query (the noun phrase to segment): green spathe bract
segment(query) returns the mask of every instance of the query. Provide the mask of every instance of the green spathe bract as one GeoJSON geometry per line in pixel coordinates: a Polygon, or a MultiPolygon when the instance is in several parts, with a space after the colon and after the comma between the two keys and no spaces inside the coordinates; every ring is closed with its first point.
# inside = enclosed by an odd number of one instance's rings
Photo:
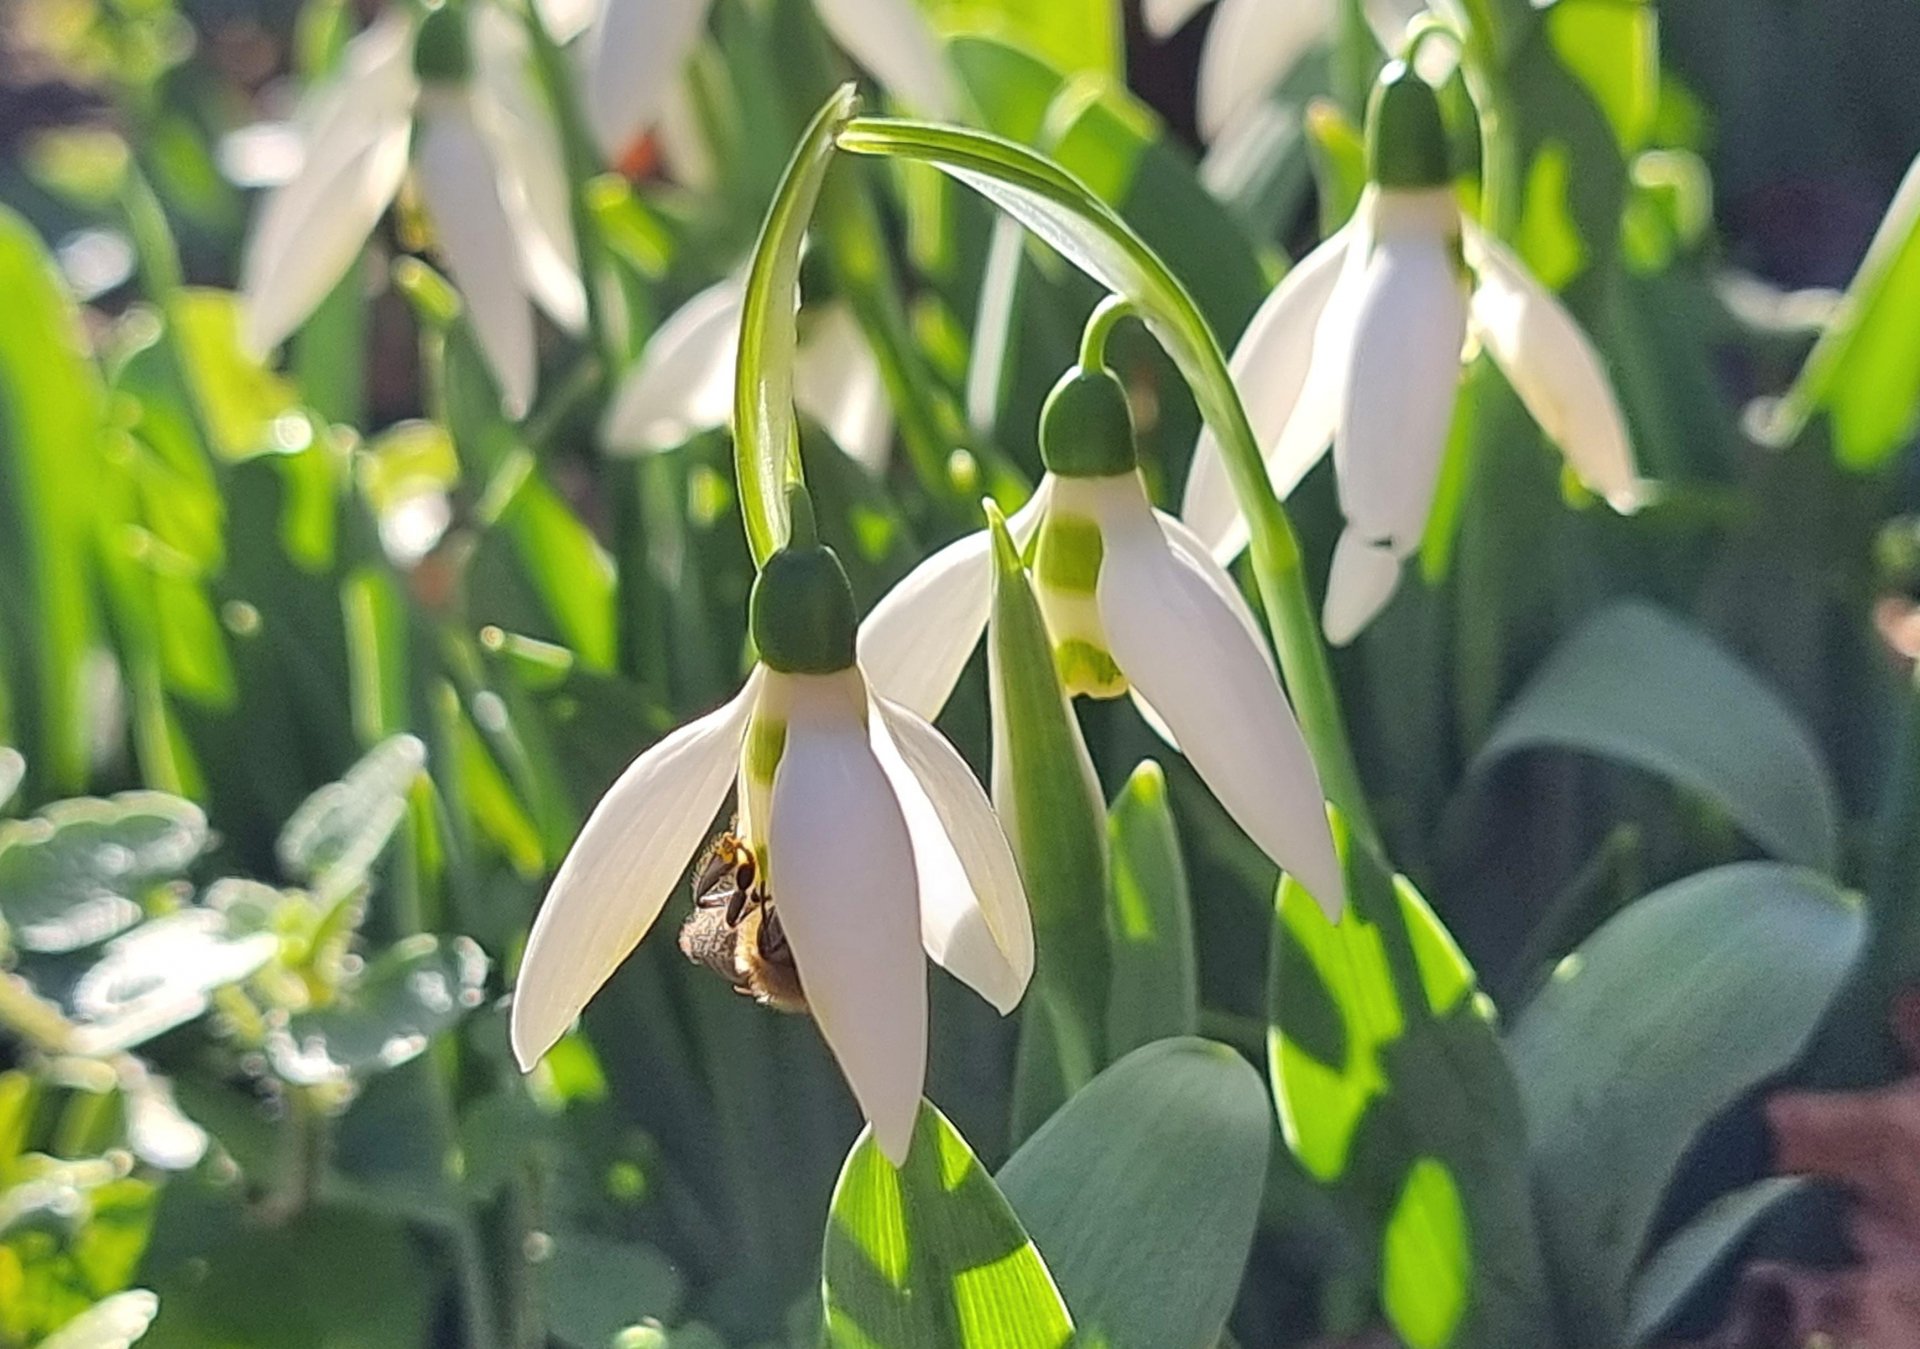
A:
{"type": "Polygon", "coordinates": [[[1076,367],[1065,374],[1051,392],[1040,416],[1039,445],[1043,461],[1050,472],[1063,477],[1108,477],[1131,472],[1138,466],[1132,420],[1123,386],[1110,370],[1076,367]]]}

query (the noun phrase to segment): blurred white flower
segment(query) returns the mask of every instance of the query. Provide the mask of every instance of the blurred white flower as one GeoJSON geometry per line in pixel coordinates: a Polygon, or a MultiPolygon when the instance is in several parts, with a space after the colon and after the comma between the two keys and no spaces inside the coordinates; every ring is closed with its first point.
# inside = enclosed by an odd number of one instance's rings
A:
{"type": "MultiPolygon", "coordinates": [[[[1286,77],[1308,53],[1331,42],[1338,0],[1220,0],[1204,40],[1198,75],[1197,112],[1201,135],[1209,142],[1217,140],[1286,77]]],[[[1363,10],[1377,41],[1389,56],[1399,56],[1413,21],[1429,8],[1450,16],[1454,0],[1364,0],[1363,10]]],[[[1160,39],[1173,35],[1211,0],[1144,0],[1143,17],[1149,32],[1160,39]]],[[[1437,83],[1444,78],[1453,54],[1435,46],[1431,57],[1422,52],[1422,73],[1437,83]]]]}
{"type": "MultiPolygon", "coordinates": [[[[615,453],[644,453],[677,447],[698,432],[727,425],[731,419],[744,283],[731,277],[695,295],[657,329],[631,373],[622,381],[602,425],[602,441],[615,453]]],[[[886,468],[894,425],[878,362],[849,306],[834,302],[803,309],[793,376],[793,397],[798,408],[823,426],[841,449],[872,472],[886,468]]]]}
{"type": "MultiPolygon", "coordinates": [[[[594,131],[608,157],[617,157],[634,137],[654,127],[669,110],[682,72],[697,45],[711,0],[604,0],[584,39],[587,110],[594,131]]],[[[950,121],[959,114],[960,102],[958,83],[946,63],[938,39],[915,0],[814,0],[815,11],[831,38],[900,103],[916,114],[950,121]]]]}
{"type": "Polygon", "coordinates": [[[529,80],[527,39],[514,19],[496,8],[475,6],[439,9],[422,20],[403,8],[389,11],[349,43],[339,73],[313,89],[297,115],[306,147],[299,171],[265,199],[241,263],[246,343],[263,354],[291,334],[353,265],[367,238],[396,196],[410,164],[447,269],[464,299],[478,342],[501,388],[503,405],[511,416],[525,415],[536,383],[533,303],[571,332],[582,328],[587,310],[570,221],[567,183],[558,135],[529,80]]]}
{"type": "MultiPolygon", "coordinates": [[[[1036,593],[1067,693],[1111,698],[1130,691],[1146,719],[1184,755],[1233,818],[1272,860],[1295,876],[1336,919],[1343,903],[1343,885],[1316,771],[1256,621],[1239,589],[1182,523],[1154,509],[1133,460],[1130,428],[1122,419],[1095,420],[1094,433],[1128,437],[1113,473],[1048,472],[1030,501],[1007,522],[1015,542],[1032,560],[1036,593]]],[[[860,628],[859,659],[878,690],[929,719],[944,706],[990,616],[992,578],[990,536],[983,531],[961,539],[927,559],[880,602],[860,628]]],[[[1057,390],[1041,433],[1044,448],[1061,399],[1057,390]]]]}
{"type": "MultiPolygon", "coordinates": [[[[1411,173],[1374,173],[1352,220],[1292,269],[1250,322],[1230,362],[1277,494],[1289,495],[1332,442],[1344,531],[1336,546],[1323,614],[1325,634],[1335,645],[1350,642],[1392,598],[1404,559],[1419,549],[1441,470],[1469,333],[1490,353],[1542,430],[1559,447],[1582,482],[1622,512],[1634,510],[1643,497],[1620,407],[1597,351],[1563,306],[1508,250],[1465,218],[1441,166],[1411,173]]],[[[1216,440],[1202,433],[1185,494],[1181,515],[1219,562],[1230,562],[1247,544],[1247,531],[1216,440]]],[[[1404,71],[1396,87],[1422,103],[1432,139],[1413,160],[1445,160],[1430,88],[1404,71]]]]}
{"type": "MultiPolygon", "coordinates": [[[[565,860],[534,923],[514,993],[510,1040],[523,1069],[543,1055],[654,923],[686,865],[699,848],[731,784],[737,789],[738,831],[756,858],[758,888],[779,916],[809,1008],[887,1155],[901,1163],[910,1143],[926,1067],[927,995],[922,950],[1004,1013],[1019,1003],[1033,971],[1034,949],[1030,913],[1012,853],[984,791],[953,747],[917,713],[877,695],[853,659],[852,602],[847,594],[843,613],[818,626],[844,628],[845,667],[812,674],[758,665],[735,700],[672,734],[639,757],[598,804],[565,860]]],[[[788,596],[775,606],[789,614],[812,607],[788,596]]]]}

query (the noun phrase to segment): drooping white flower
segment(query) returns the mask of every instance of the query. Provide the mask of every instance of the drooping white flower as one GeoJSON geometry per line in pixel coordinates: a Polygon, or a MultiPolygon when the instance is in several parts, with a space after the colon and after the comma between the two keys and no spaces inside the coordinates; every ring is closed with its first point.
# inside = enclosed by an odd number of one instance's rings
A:
{"type": "MultiPolygon", "coordinates": [[[[1336,645],[1351,641],[1392,598],[1404,559],[1418,550],[1437,487],[1469,333],[1492,355],[1529,411],[1584,484],[1622,512],[1634,510],[1643,497],[1621,410],[1598,352],[1562,305],[1512,253],[1465,218],[1446,176],[1444,134],[1430,87],[1397,64],[1386,73],[1369,120],[1370,181],[1353,219],[1291,270],[1250,322],[1230,362],[1277,494],[1288,495],[1332,444],[1345,530],[1336,546],[1323,614],[1325,633],[1336,645]]],[[[1248,536],[1218,443],[1203,433],[1186,488],[1182,517],[1222,564],[1244,549],[1248,536]]]]}
{"type": "MultiPolygon", "coordinates": [[[[1197,83],[1197,115],[1201,134],[1209,143],[1218,139],[1286,77],[1308,53],[1331,42],[1339,0],[1220,0],[1202,47],[1197,83]]],[[[1364,0],[1363,10],[1377,40],[1388,54],[1399,54],[1414,20],[1430,7],[1450,14],[1451,0],[1364,0]]],[[[1210,0],[1144,0],[1143,17],[1149,32],[1160,39],[1170,36],[1208,4],[1210,0]]],[[[1432,78],[1445,73],[1444,65],[1426,73],[1432,78]]],[[[1447,58],[1445,51],[1435,48],[1436,57],[1447,58]]]]}
{"type": "MultiPolygon", "coordinates": [[[[1337,918],[1344,888],[1317,774],[1256,621],[1239,589],[1184,524],[1153,509],[1137,468],[1124,392],[1110,374],[1074,372],[1058,386],[1043,415],[1041,442],[1049,470],[1029,503],[1007,521],[1015,542],[1032,560],[1035,589],[1067,692],[1107,698],[1131,692],[1149,722],[1175,745],[1247,834],[1337,918]]],[[[860,661],[877,689],[927,718],[938,714],[983,632],[991,606],[992,562],[988,534],[967,536],[931,556],[881,601],[860,628],[860,661]]]]}
{"type": "MultiPolygon", "coordinates": [[[[727,425],[731,418],[744,282],[731,277],[695,295],[658,328],[632,372],[622,381],[602,425],[602,441],[615,453],[644,453],[677,447],[698,432],[727,425]]],[[[793,396],[798,408],[823,426],[847,454],[875,473],[885,469],[892,441],[893,421],[878,362],[849,306],[832,301],[803,311],[793,374],[793,396]]]]}
{"type": "Polygon", "coordinates": [[[514,19],[492,6],[443,7],[420,20],[405,8],[392,9],[349,43],[339,73],[313,89],[297,118],[306,135],[301,170],[267,197],[254,223],[241,264],[246,342],[263,354],[290,335],[349,270],[375,226],[396,197],[410,164],[446,267],[465,301],[479,345],[500,386],[508,414],[522,416],[531,402],[536,376],[533,304],[570,332],[582,328],[586,315],[559,139],[529,80],[527,39],[514,19]]]}
{"type": "Polygon", "coordinates": [[[1034,933],[1017,867],[986,795],[953,747],[917,713],[880,695],[855,661],[852,599],[838,561],[824,548],[801,545],[774,554],[757,584],[752,606],[755,641],[764,657],[733,701],[673,733],[639,757],[595,808],[556,877],[532,929],[514,993],[510,1032],[516,1058],[527,1069],[546,1052],[654,923],[732,786],[737,789],[738,832],[756,859],[759,891],[779,918],[809,1008],[887,1155],[899,1164],[909,1148],[926,1068],[927,994],[922,950],[1004,1013],[1019,1003],[1034,968],[1034,933]]]}
{"type": "MultiPolygon", "coordinates": [[[[682,72],[697,45],[711,0],[604,0],[584,40],[587,115],[605,154],[616,157],[634,137],[653,127],[668,110],[682,72]]],[[[832,39],[904,106],[921,115],[950,121],[961,107],[958,85],[941,52],[939,41],[915,0],[813,0],[817,15],[832,39]]]]}

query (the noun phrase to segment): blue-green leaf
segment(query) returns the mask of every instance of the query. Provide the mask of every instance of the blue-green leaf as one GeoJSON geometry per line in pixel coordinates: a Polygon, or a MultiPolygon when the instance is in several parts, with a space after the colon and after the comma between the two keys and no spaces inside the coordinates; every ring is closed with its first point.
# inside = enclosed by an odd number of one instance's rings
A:
{"type": "Polygon", "coordinates": [[[1615,1345],[1628,1317],[1628,1284],[1661,1195],[1686,1146],[1705,1123],[1798,1055],[1857,960],[1867,928],[1860,906],[1815,872],[1773,863],[1741,863],[1704,872],[1663,888],[1627,907],[1562,962],[1549,984],[1524,1011],[1508,1041],[1528,1119],[1536,1206],[1552,1268],[1583,1345],[1615,1345]]]}
{"type": "Polygon", "coordinates": [[[1113,1349],[1210,1349],[1218,1343],[1236,1297],[1258,1217],[1273,1128],[1260,1076],[1231,1049],[1205,1040],[1174,1037],[1136,1049],[1096,1077],[1022,1146],[999,1175],[1002,1187],[1053,1270],[1085,1342],[1113,1349]]]}
{"type": "Polygon", "coordinates": [[[922,1104],[907,1165],[896,1171],[865,1131],[848,1157],[834,1191],[822,1258],[827,1342],[838,1349],[1060,1349],[1074,1340],[1073,1324],[1042,1258],[989,1175],[947,1120],[932,1105],[922,1104]]]}
{"type": "Polygon", "coordinates": [[[1156,762],[1146,759],[1135,769],[1109,811],[1110,874],[1107,931],[1112,969],[1107,1011],[1107,1054],[1113,1058],[1164,1037],[1195,1034],[1199,1024],[1198,973],[1189,887],[1167,794],[1166,777],[1156,762]]]}
{"type": "Polygon", "coordinates": [[[1782,700],[1706,635],[1644,602],[1626,602],[1602,612],[1564,641],[1511,704],[1479,753],[1475,767],[1483,770],[1512,753],[1541,748],[1567,749],[1604,756],[1659,774],[1715,802],[1757,843],[1782,859],[1832,871],[1838,858],[1838,810],[1834,789],[1813,738],[1782,700]]]}

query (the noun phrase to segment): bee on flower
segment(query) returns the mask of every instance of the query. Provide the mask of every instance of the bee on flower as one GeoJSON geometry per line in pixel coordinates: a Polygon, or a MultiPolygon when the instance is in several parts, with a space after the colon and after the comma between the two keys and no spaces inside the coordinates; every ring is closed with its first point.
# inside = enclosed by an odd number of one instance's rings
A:
{"type": "Polygon", "coordinates": [[[767,560],[750,600],[750,628],[761,658],[732,702],[676,731],[640,756],[602,798],[565,859],[535,920],[514,991],[509,1033],[516,1058],[530,1069],[653,925],[732,787],[737,799],[737,827],[700,867],[700,899],[733,923],[724,942],[698,908],[681,935],[688,955],[731,974],[764,1001],[809,1009],[887,1156],[900,1164],[910,1145],[927,1066],[927,987],[922,951],[1005,1013],[1018,1004],[1034,971],[1034,937],[1024,889],[1007,841],[985,793],[957,752],[926,720],[870,683],[857,658],[852,594],[837,556],[816,542],[805,494],[795,494],[792,539],[767,560]],[[736,965],[742,930],[751,943],[746,966],[736,965]]]}
{"type": "MultiPolygon", "coordinates": [[[[1397,588],[1402,562],[1419,549],[1436,490],[1469,337],[1490,354],[1535,420],[1585,485],[1621,512],[1633,511],[1644,497],[1617,398],[1593,344],[1561,304],[1510,251],[1464,216],[1450,180],[1446,136],[1434,90],[1413,71],[1398,61],[1384,71],[1372,97],[1367,122],[1368,184],[1352,220],[1294,266],[1251,320],[1230,361],[1277,495],[1288,496],[1331,444],[1345,528],[1336,546],[1323,612],[1324,633],[1336,645],[1352,641],[1385,606],[1397,588]]],[[[1181,515],[1218,561],[1231,561],[1249,537],[1217,441],[1200,436],[1181,515]]]]}

